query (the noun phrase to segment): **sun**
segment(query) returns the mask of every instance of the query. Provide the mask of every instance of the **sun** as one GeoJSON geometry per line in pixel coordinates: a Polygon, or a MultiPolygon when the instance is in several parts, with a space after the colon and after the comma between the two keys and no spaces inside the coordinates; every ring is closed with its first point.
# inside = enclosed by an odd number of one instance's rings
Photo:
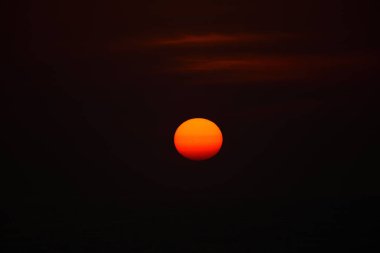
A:
{"type": "Polygon", "coordinates": [[[221,148],[223,141],[223,136],[221,131],[217,125],[213,122],[207,119],[201,118],[192,118],[182,123],[177,129],[174,135],[174,143],[177,150],[182,156],[191,160],[200,161],[209,159],[217,154],[221,148]]]}

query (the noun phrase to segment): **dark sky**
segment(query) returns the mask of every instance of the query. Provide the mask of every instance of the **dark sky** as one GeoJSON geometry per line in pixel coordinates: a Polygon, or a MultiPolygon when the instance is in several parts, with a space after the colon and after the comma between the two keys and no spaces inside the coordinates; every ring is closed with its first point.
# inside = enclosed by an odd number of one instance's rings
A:
{"type": "Polygon", "coordinates": [[[331,249],[356,249],[362,252],[374,247],[375,230],[380,224],[377,216],[380,191],[378,180],[378,100],[379,68],[378,1],[300,1],[197,0],[171,1],[30,1],[9,1],[4,5],[5,44],[2,59],[2,109],[2,161],[1,165],[0,245],[8,252],[324,252],[331,249]],[[224,135],[224,144],[219,154],[211,160],[200,162],[187,161],[177,153],[173,144],[173,134],[179,124],[192,117],[208,118],[219,125],[224,135]]]}

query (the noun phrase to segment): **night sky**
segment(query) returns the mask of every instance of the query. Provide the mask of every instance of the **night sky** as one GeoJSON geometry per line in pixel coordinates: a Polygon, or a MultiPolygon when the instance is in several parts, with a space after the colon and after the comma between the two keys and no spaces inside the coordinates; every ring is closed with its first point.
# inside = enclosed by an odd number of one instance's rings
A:
{"type": "Polygon", "coordinates": [[[380,222],[379,146],[378,95],[379,76],[378,1],[243,0],[77,1],[19,0],[2,4],[3,43],[1,86],[2,103],[0,185],[0,252],[219,252],[376,252],[380,222]],[[198,162],[188,160],[178,155],[173,143],[174,132],[183,121],[195,117],[209,118],[222,129],[224,141],[220,154],[209,160],[198,162]]]}

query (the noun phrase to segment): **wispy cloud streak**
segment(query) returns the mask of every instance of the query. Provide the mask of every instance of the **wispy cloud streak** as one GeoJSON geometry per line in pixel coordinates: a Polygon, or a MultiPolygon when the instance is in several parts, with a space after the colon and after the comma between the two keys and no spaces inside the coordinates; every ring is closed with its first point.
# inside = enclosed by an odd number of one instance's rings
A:
{"type": "Polygon", "coordinates": [[[306,80],[319,80],[325,78],[341,78],[352,73],[363,73],[368,69],[375,68],[375,58],[365,53],[344,52],[332,54],[327,52],[309,50],[307,44],[314,39],[300,34],[288,34],[272,32],[274,33],[242,33],[238,34],[224,33],[211,33],[197,34],[187,33],[170,36],[159,36],[130,41],[121,42],[114,49],[118,52],[126,51],[149,55],[154,73],[185,74],[192,74],[194,82],[247,81],[283,81],[306,80]]]}
{"type": "MultiPolygon", "coordinates": [[[[360,70],[365,66],[371,65],[373,59],[366,55],[305,55],[277,56],[264,56],[254,57],[198,57],[184,57],[177,59],[177,65],[168,71],[175,73],[184,73],[203,74],[212,73],[216,76],[221,76],[220,80],[225,79],[234,79],[238,81],[250,81],[254,80],[259,81],[272,80],[270,81],[291,80],[318,79],[331,75],[329,77],[339,76],[360,70]]],[[[213,78],[213,80],[218,80],[218,78],[213,78]]]]}
{"type": "Polygon", "coordinates": [[[276,43],[280,41],[289,40],[295,37],[293,34],[279,33],[258,33],[254,34],[246,33],[239,33],[235,34],[229,33],[214,33],[196,34],[187,33],[171,36],[163,36],[134,39],[125,39],[111,43],[110,48],[113,52],[129,50],[149,50],[163,47],[170,48],[203,47],[229,45],[246,45],[244,44],[253,45],[267,43],[276,43]]]}
{"type": "Polygon", "coordinates": [[[158,38],[147,41],[147,45],[162,46],[189,46],[193,45],[195,46],[210,45],[231,44],[255,42],[265,42],[272,41],[289,37],[289,35],[283,34],[221,34],[212,33],[208,34],[199,34],[201,35],[190,34],[172,37],[162,38],[158,38]]]}

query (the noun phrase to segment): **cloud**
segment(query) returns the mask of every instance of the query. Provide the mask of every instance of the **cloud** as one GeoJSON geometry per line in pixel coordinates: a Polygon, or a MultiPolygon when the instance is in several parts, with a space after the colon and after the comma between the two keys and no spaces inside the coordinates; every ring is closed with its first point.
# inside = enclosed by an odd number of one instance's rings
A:
{"type": "Polygon", "coordinates": [[[122,52],[122,48],[128,49],[129,59],[134,52],[143,56],[147,65],[152,66],[151,70],[157,73],[165,73],[171,75],[189,75],[194,83],[217,82],[285,81],[335,79],[341,79],[356,73],[362,74],[374,68],[375,64],[374,56],[360,52],[343,51],[338,53],[332,53],[315,48],[317,38],[299,34],[274,33],[246,33],[234,34],[228,33],[180,34],[172,36],[162,36],[138,39],[133,41],[119,43],[116,52],[122,52]],[[312,45],[315,49],[311,49],[308,45],[312,45]]]}
{"type": "Polygon", "coordinates": [[[163,46],[201,46],[210,45],[233,44],[249,43],[260,42],[265,42],[272,41],[289,37],[289,35],[283,34],[224,34],[210,33],[208,34],[190,34],[171,37],[158,38],[152,39],[147,41],[146,45],[163,46]]]}
{"type": "Polygon", "coordinates": [[[180,74],[207,74],[214,76],[211,80],[220,82],[221,81],[276,81],[303,80],[310,79],[314,80],[326,78],[338,78],[364,69],[374,61],[370,56],[359,54],[321,55],[291,55],[283,56],[263,55],[255,57],[251,56],[223,56],[205,57],[201,56],[195,57],[179,57],[173,67],[167,71],[180,74]]]}
{"type": "Polygon", "coordinates": [[[170,36],[162,36],[121,39],[121,40],[112,42],[109,48],[111,51],[118,52],[133,50],[156,50],[164,47],[171,49],[192,47],[196,48],[229,45],[252,45],[268,43],[275,43],[282,41],[293,39],[295,35],[283,33],[231,33],[213,33],[195,34],[187,33],[170,36]]]}

